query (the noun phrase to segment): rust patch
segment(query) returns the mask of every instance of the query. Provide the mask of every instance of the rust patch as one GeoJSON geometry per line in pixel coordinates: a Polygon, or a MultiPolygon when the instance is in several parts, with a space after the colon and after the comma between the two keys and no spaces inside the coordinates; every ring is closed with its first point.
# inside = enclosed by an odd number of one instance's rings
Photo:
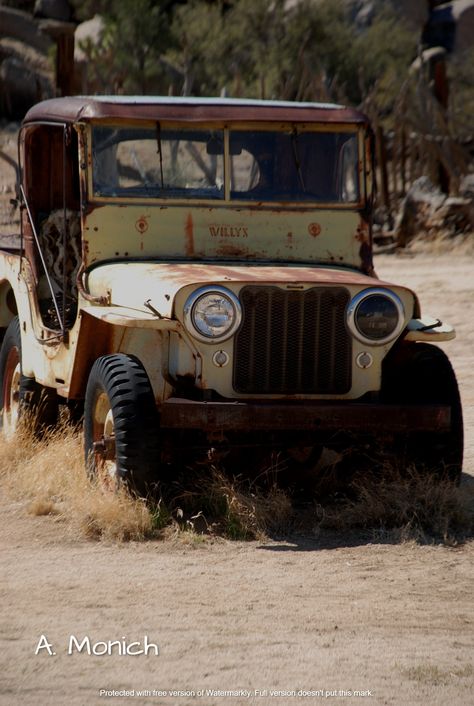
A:
{"type": "Polygon", "coordinates": [[[308,225],[308,230],[309,234],[313,237],[318,237],[321,233],[321,226],[319,223],[313,222],[308,225]]]}
{"type": "Polygon", "coordinates": [[[149,216],[142,216],[136,221],[135,226],[136,230],[141,234],[143,234],[148,230],[149,226],[148,220],[149,216]]]}
{"type": "Polygon", "coordinates": [[[87,381],[92,364],[99,356],[111,353],[117,350],[117,343],[115,339],[123,333],[120,329],[90,315],[85,310],[81,314],[81,322],[77,344],[76,353],[70,384],[68,397],[71,399],[84,398],[87,381]]]}
{"type": "Polygon", "coordinates": [[[248,254],[248,249],[244,247],[239,247],[238,245],[230,244],[223,244],[218,248],[216,250],[216,255],[220,256],[229,257],[246,257],[248,254]]]}
{"type": "Polygon", "coordinates": [[[188,213],[186,220],[185,229],[185,248],[187,256],[194,256],[194,235],[193,218],[191,213],[188,213]]]}
{"type": "MultiPolygon", "coordinates": [[[[367,286],[373,284],[372,279],[361,273],[346,268],[338,270],[331,269],[320,266],[256,266],[249,262],[242,262],[234,266],[219,264],[190,263],[156,264],[151,268],[164,287],[169,283],[175,283],[180,286],[193,283],[205,283],[223,281],[245,282],[300,283],[331,284],[349,284],[367,286]]],[[[226,244],[222,246],[224,255],[232,255],[237,247],[233,244],[226,244]]],[[[247,254],[238,249],[238,254],[247,254]]],[[[379,283],[390,285],[386,282],[379,283]]]]}
{"type": "Polygon", "coordinates": [[[308,402],[279,404],[228,402],[200,402],[171,398],[163,403],[161,410],[161,427],[166,428],[194,428],[213,431],[218,430],[228,431],[269,430],[273,431],[277,429],[316,430],[352,429],[356,431],[365,430],[382,433],[412,429],[428,431],[446,431],[450,424],[450,408],[445,405],[405,405],[357,403],[353,404],[335,402],[321,403],[308,402]]]}
{"type": "Polygon", "coordinates": [[[364,273],[372,277],[376,277],[373,265],[372,248],[371,231],[369,223],[361,216],[357,230],[355,234],[355,239],[360,243],[359,254],[361,264],[361,268],[364,273]]]}

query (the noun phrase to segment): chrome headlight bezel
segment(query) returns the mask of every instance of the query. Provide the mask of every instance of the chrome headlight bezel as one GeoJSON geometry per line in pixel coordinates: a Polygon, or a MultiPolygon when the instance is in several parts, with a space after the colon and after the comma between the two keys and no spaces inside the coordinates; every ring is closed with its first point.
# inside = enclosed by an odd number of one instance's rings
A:
{"type": "Polygon", "coordinates": [[[365,344],[369,344],[373,346],[380,346],[391,342],[399,336],[405,327],[405,311],[403,303],[398,295],[394,292],[390,290],[382,288],[372,288],[361,291],[353,297],[348,306],[347,313],[347,322],[349,330],[356,339],[365,344]],[[368,299],[375,296],[380,296],[384,297],[394,304],[398,315],[398,322],[392,332],[381,338],[371,338],[363,334],[360,330],[357,323],[357,316],[360,305],[368,299]]]}
{"type": "Polygon", "coordinates": [[[240,325],[242,318],[242,311],[240,302],[238,298],[233,292],[226,288],[218,285],[206,285],[199,288],[190,294],[186,300],[183,311],[184,315],[184,321],[187,331],[195,338],[200,341],[211,344],[220,343],[228,339],[236,332],[240,325]],[[231,306],[233,313],[233,319],[231,323],[224,333],[214,336],[206,333],[200,328],[196,321],[196,312],[199,301],[205,297],[213,294],[217,295],[225,299],[231,306]]]}

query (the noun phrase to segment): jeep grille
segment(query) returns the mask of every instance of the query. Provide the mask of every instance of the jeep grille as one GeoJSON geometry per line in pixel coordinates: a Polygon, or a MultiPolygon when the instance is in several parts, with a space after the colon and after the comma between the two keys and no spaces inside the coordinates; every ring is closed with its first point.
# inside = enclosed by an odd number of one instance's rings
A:
{"type": "Polygon", "coordinates": [[[351,338],[345,324],[345,312],[350,296],[346,289],[338,287],[315,287],[305,291],[290,291],[276,287],[248,286],[242,289],[240,295],[243,313],[243,320],[235,339],[233,387],[238,393],[261,394],[283,393],[288,394],[343,394],[349,392],[351,385],[351,338]]]}

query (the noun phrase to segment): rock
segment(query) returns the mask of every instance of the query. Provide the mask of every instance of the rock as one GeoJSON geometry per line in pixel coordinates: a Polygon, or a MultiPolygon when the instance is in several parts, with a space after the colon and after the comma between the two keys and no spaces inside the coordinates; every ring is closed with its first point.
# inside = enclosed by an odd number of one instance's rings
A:
{"type": "Polygon", "coordinates": [[[70,22],[72,15],[71,9],[67,0],[36,0],[34,10],[34,16],[36,17],[47,18],[65,22],[70,22]]]}
{"type": "Polygon", "coordinates": [[[29,69],[19,58],[9,57],[3,61],[0,67],[0,83],[1,87],[0,102],[1,114],[9,120],[21,119],[29,108],[36,102],[42,98],[42,87],[38,75],[29,69]]]}
{"type": "Polygon", "coordinates": [[[4,6],[0,4],[0,24],[2,37],[12,37],[45,54],[49,52],[53,44],[50,38],[41,33],[37,25],[31,16],[27,13],[4,6]]]}
{"type": "Polygon", "coordinates": [[[439,188],[434,186],[428,177],[424,176],[416,180],[410,188],[402,204],[401,210],[395,228],[395,236],[398,247],[405,247],[413,238],[417,234],[421,231],[426,231],[426,223],[444,203],[446,199],[446,195],[441,192],[439,188]]]}
{"type": "Polygon", "coordinates": [[[428,2],[425,0],[392,0],[392,4],[397,13],[402,17],[415,29],[421,30],[428,20],[429,15],[428,2]]]}
{"type": "MultiPolygon", "coordinates": [[[[428,4],[426,0],[391,0],[391,4],[395,12],[413,28],[420,31],[428,19],[428,4]]],[[[384,4],[384,0],[345,0],[350,14],[351,20],[355,22],[356,26],[360,29],[370,26],[376,13],[380,11],[384,4]]]]}
{"type": "Polygon", "coordinates": [[[398,247],[404,247],[416,236],[423,236],[441,234],[453,237],[474,230],[474,179],[474,175],[468,175],[463,182],[465,190],[463,196],[455,197],[448,197],[435,187],[427,177],[422,177],[414,182],[403,202],[395,231],[396,242],[398,247]],[[473,189],[472,195],[468,193],[467,188],[473,189]]]}
{"type": "Polygon", "coordinates": [[[459,192],[460,196],[467,198],[474,202],[474,174],[471,173],[464,176],[460,183],[459,192]]]}
{"type": "Polygon", "coordinates": [[[444,3],[432,10],[423,34],[423,42],[429,46],[441,45],[448,51],[457,54],[473,47],[474,27],[474,0],[456,0],[444,3]]]}
{"type": "Polygon", "coordinates": [[[457,197],[448,197],[440,208],[433,213],[433,218],[426,223],[428,229],[438,228],[443,231],[447,231],[450,236],[454,236],[469,232],[474,230],[474,201],[469,198],[457,197]]]}
{"type": "Polygon", "coordinates": [[[77,26],[75,32],[75,62],[88,61],[88,56],[84,49],[87,45],[94,47],[99,46],[102,40],[105,29],[105,23],[102,17],[96,14],[93,18],[82,23],[77,26]]]}
{"type": "Polygon", "coordinates": [[[94,54],[101,45],[105,29],[105,23],[103,19],[100,15],[96,15],[91,19],[86,21],[77,26],[75,32],[75,46],[74,50],[75,70],[75,92],[79,94],[86,94],[100,92],[104,88],[98,84],[96,78],[89,69],[89,60],[90,54],[94,54]]]}

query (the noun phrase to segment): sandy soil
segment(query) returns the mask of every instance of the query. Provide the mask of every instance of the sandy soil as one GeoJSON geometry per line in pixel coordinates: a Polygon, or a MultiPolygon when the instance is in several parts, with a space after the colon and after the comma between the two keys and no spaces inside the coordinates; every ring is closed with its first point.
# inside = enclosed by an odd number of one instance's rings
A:
{"type": "MultiPolygon", "coordinates": [[[[460,547],[396,545],[354,535],[265,542],[154,542],[124,545],[92,543],[73,535],[66,524],[54,519],[27,516],[25,507],[3,497],[0,502],[1,579],[0,660],[0,705],[20,704],[98,704],[108,700],[138,704],[278,704],[369,701],[373,704],[469,704],[474,687],[474,613],[472,605],[474,542],[460,547]],[[68,652],[71,636],[94,643],[112,640],[149,641],[158,645],[161,654],[135,655],[101,655],[68,652]],[[134,691],[134,695],[109,697],[99,690],[134,691]],[[53,656],[45,648],[35,654],[42,634],[48,638],[53,656]],[[196,696],[172,696],[171,690],[193,691],[196,696]],[[206,695],[207,689],[234,692],[215,696],[206,695]],[[277,690],[295,692],[296,696],[270,694],[277,690]],[[137,696],[139,690],[149,690],[150,696],[137,696]],[[299,690],[316,693],[311,696],[297,695],[299,690]],[[168,691],[168,696],[153,695],[153,691],[168,691]],[[248,689],[250,697],[237,693],[248,689]]],[[[424,310],[456,324],[458,339],[446,345],[460,379],[466,422],[466,484],[474,470],[474,367],[471,360],[474,340],[471,312],[474,278],[474,258],[460,253],[454,255],[380,256],[376,267],[382,277],[416,287],[424,310]]]]}
{"type": "MultiPolygon", "coordinates": [[[[241,704],[341,703],[464,705],[471,703],[474,686],[474,612],[472,604],[474,542],[459,547],[400,545],[353,535],[260,542],[153,542],[123,545],[89,542],[73,534],[68,524],[51,517],[29,517],[24,504],[0,496],[0,705],[91,705],[105,703],[166,704],[171,706],[241,704]],[[114,646],[112,655],[67,653],[72,636],[80,642],[88,635],[91,645],[110,640],[157,643],[160,654],[120,655],[114,646]],[[43,634],[52,647],[38,650],[43,634]],[[188,696],[172,695],[173,690],[190,691],[188,696]],[[231,693],[211,696],[207,689],[231,693]]],[[[379,276],[416,288],[424,311],[456,324],[458,339],[445,345],[459,376],[466,424],[466,455],[464,483],[474,482],[474,384],[472,308],[474,289],[474,257],[458,251],[455,255],[379,256],[376,263],[379,276]]],[[[1,181],[2,219],[7,216],[12,189],[1,181]]],[[[14,153],[11,135],[7,135],[0,147],[14,153]]]]}

